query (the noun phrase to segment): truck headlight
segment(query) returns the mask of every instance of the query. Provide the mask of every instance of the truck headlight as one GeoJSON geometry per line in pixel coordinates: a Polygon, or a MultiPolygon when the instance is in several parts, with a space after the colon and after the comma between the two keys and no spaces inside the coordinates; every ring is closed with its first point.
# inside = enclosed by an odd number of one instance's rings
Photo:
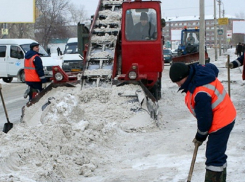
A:
{"type": "Polygon", "coordinates": [[[132,80],[137,78],[137,76],[136,72],[132,71],[130,72],[129,73],[129,78],[132,79],[132,80]]]}
{"type": "Polygon", "coordinates": [[[55,78],[57,81],[61,81],[63,79],[63,75],[59,72],[55,73],[55,78]]]}

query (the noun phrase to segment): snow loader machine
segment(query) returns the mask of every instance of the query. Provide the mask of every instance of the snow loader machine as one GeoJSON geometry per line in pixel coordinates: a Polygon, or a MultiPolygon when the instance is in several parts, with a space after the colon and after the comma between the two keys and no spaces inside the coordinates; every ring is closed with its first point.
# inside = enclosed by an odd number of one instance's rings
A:
{"type": "MultiPolygon", "coordinates": [[[[98,7],[91,23],[89,32],[82,28],[78,32],[78,49],[83,52],[83,70],[80,78],[81,90],[93,87],[112,87],[112,85],[121,86],[127,84],[139,85],[142,90],[135,90],[135,95],[120,94],[119,97],[137,97],[142,107],[143,103],[153,119],[157,119],[158,109],[158,101],[161,97],[161,79],[164,66],[163,51],[164,38],[162,35],[162,29],[165,25],[164,19],[161,19],[161,9],[160,5],[161,1],[121,0],[99,0],[98,7]],[[142,13],[146,13],[148,18],[148,23],[150,26],[148,35],[137,39],[132,36],[135,24],[140,22],[140,17],[142,13]],[[88,37],[87,41],[83,38],[88,37]]],[[[71,83],[77,82],[76,75],[68,75],[58,66],[53,66],[53,84],[42,92],[49,91],[53,87],[62,85],[71,86],[71,83]]],[[[31,100],[29,105],[33,104],[31,100]]]]}
{"type": "MultiPolygon", "coordinates": [[[[133,1],[129,0],[125,1],[121,0],[99,0],[99,4],[91,25],[89,41],[85,50],[84,57],[83,76],[82,74],[81,82],[82,88],[95,85],[99,87],[107,85],[113,85],[120,86],[126,84],[133,84],[140,85],[143,91],[144,95],[142,100],[142,95],[135,91],[136,95],[140,103],[146,102],[147,108],[152,118],[156,119],[158,111],[158,105],[157,101],[161,98],[161,80],[163,68],[163,52],[162,54],[163,42],[162,29],[165,22],[161,18],[161,14],[160,1],[145,1],[137,0],[133,1]],[[140,22],[141,13],[147,14],[148,20],[147,24],[151,25],[148,31],[148,34],[141,37],[136,38],[133,34],[135,24],[140,22]]],[[[123,94],[119,96],[128,96],[123,94]]]]}
{"type": "MultiPolygon", "coordinates": [[[[198,63],[199,63],[199,28],[195,27],[194,29],[188,29],[187,27],[183,27],[185,28],[181,31],[181,42],[179,46],[178,47],[178,54],[177,56],[172,58],[172,63],[179,62],[183,62],[187,64],[198,63]]],[[[209,63],[210,61],[207,51],[205,46],[205,63],[209,63]]]]}

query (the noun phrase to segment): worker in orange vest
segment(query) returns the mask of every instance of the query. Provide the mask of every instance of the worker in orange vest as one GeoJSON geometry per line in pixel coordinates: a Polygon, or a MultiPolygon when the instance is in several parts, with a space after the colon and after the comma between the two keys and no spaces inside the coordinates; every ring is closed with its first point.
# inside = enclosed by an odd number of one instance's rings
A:
{"type": "Polygon", "coordinates": [[[39,44],[36,42],[34,42],[30,44],[30,49],[25,55],[24,67],[25,75],[25,80],[26,84],[30,87],[30,92],[28,93],[29,97],[29,101],[30,100],[38,93],[43,89],[42,86],[43,83],[46,83],[46,79],[44,75],[43,64],[42,66],[42,61],[39,55],[39,44]]]}
{"type": "Polygon", "coordinates": [[[208,138],[206,149],[206,167],[205,182],[226,182],[226,177],[227,155],[225,154],[230,133],[234,125],[236,116],[236,110],[229,96],[221,83],[217,78],[219,72],[216,66],[210,63],[206,64],[205,66],[198,64],[187,65],[184,63],[179,62],[171,65],[169,75],[171,80],[179,86],[179,91],[186,92],[185,102],[189,110],[197,118],[197,131],[193,142],[199,146],[208,138]]]}

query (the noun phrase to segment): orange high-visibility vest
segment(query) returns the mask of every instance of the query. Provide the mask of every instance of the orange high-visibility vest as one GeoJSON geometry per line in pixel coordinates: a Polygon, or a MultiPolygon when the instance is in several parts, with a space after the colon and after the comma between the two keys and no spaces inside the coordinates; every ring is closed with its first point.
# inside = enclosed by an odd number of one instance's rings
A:
{"type": "Polygon", "coordinates": [[[235,119],[236,115],[236,111],[234,106],[229,96],[226,92],[223,86],[217,78],[216,80],[208,84],[201,86],[197,87],[192,94],[188,91],[185,98],[185,102],[188,108],[192,114],[196,117],[195,110],[194,112],[195,104],[195,96],[200,92],[204,92],[212,98],[212,102],[211,103],[212,105],[213,119],[211,127],[208,132],[211,133],[216,131],[226,126],[231,123],[235,119]]]}
{"type": "Polygon", "coordinates": [[[38,54],[37,54],[33,56],[29,59],[25,59],[24,65],[25,77],[25,81],[32,82],[39,82],[41,81],[35,69],[35,65],[34,65],[33,61],[38,54]]]}

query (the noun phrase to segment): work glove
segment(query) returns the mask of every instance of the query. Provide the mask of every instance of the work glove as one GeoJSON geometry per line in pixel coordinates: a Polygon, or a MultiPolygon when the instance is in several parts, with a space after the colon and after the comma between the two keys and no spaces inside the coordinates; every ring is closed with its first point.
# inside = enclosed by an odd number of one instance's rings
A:
{"type": "Polygon", "coordinates": [[[226,62],[225,67],[228,68],[232,69],[233,67],[233,63],[229,63],[228,65],[228,62],[226,62]]]}
{"type": "Polygon", "coordinates": [[[194,138],[192,142],[193,142],[195,146],[198,145],[198,147],[202,145],[203,141],[200,141],[195,138],[194,138]]]}
{"type": "Polygon", "coordinates": [[[42,83],[42,88],[45,89],[47,85],[47,83],[42,83]]]}
{"type": "Polygon", "coordinates": [[[41,81],[42,83],[46,83],[47,81],[47,79],[46,78],[42,78],[41,81]]]}

